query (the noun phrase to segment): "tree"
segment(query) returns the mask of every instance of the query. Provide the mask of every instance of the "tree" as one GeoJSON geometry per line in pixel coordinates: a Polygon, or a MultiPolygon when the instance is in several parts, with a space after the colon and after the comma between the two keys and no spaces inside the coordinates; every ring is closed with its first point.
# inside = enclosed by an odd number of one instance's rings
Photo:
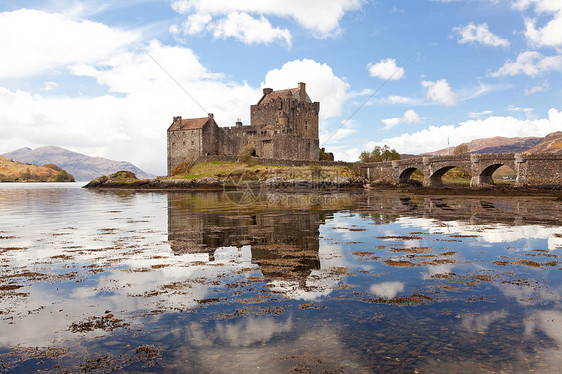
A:
{"type": "Polygon", "coordinates": [[[401,158],[399,153],[395,150],[390,148],[386,145],[382,146],[376,146],[371,152],[365,151],[362,152],[359,158],[361,162],[376,162],[394,160],[400,160],[401,158]]]}
{"type": "Polygon", "coordinates": [[[468,144],[464,143],[463,143],[454,148],[453,153],[453,155],[462,155],[470,152],[470,150],[468,144]]]}

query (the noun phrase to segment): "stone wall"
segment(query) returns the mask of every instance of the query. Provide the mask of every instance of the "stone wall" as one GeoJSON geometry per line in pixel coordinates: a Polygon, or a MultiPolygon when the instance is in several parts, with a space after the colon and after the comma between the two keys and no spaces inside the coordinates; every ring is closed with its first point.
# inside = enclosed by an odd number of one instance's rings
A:
{"type": "Polygon", "coordinates": [[[540,155],[536,154],[534,155],[523,155],[519,156],[519,171],[521,175],[522,184],[531,185],[556,186],[562,186],[562,155],[540,155]]]}
{"type": "Polygon", "coordinates": [[[167,167],[168,175],[171,175],[171,171],[182,162],[186,161],[188,162],[197,158],[201,155],[203,146],[202,142],[201,129],[196,130],[184,130],[168,131],[167,138],[167,153],[168,157],[167,162],[167,167]]]}
{"type": "Polygon", "coordinates": [[[420,170],[424,176],[424,185],[434,187],[442,184],[441,178],[445,172],[457,166],[472,175],[471,186],[475,187],[493,185],[492,173],[504,164],[512,169],[517,173],[516,185],[521,186],[527,185],[534,186],[562,186],[562,155],[552,154],[536,154],[532,155],[518,154],[473,154],[471,155],[420,157],[388,162],[361,164],[361,175],[373,182],[397,184],[408,182],[413,171],[420,170]]]}

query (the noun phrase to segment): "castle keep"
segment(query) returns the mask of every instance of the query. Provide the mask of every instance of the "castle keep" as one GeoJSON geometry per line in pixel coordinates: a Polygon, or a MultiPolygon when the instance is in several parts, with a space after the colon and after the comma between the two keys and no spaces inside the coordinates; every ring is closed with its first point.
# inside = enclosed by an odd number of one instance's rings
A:
{"type": "Polygon", "coordinates": [[[173,169],[182,162],[187,162],[195,160],[202,156],[220,155],[231,156],[238,156],[243,149],[251,146],[255,151],[255,156],[272,159],[316,161],[319,159],[318,122],[319,103],[311,101],[305,89],[305,83],[300,82],[296,88],[274,91],[270,88],[264,88],[262,97],[257,104],[251,106],[251,125],[243,125],[239,119],[234,127],[219,127],[211,114],[203,118],[184,119],[180,116],[173,118],[173,122],[167,131],[167,151],[168,155],[167,164],[168,175],[171,175],[173,169]]]}

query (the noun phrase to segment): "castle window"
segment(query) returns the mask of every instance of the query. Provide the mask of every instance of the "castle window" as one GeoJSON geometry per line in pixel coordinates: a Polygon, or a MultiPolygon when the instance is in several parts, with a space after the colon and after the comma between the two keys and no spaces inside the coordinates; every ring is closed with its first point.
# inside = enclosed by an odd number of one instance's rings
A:
{"type": "Polygon", "coordinates": [[[194,141],[193,142],[192,140],[191,145],[194,146],[194,141]]]}

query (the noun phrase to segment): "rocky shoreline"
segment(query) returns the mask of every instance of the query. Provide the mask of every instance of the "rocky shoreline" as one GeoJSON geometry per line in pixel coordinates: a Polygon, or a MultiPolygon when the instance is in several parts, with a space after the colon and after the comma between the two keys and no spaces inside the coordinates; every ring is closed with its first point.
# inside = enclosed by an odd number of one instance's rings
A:
{"type": "Polygon", "coordinates": [[[253,190],[264,189],[270,190],[324,192],[339,190],[355,190],[359,189],[372,190],[392,189],[409,194],[420,195],[499,196],[509,197],[526,196],[537,196],[554,197],[562,201],[562,186],[526,187],[504,186],[495,186],[474,188],[461,186],[425,187],[406,185],[397,186],[385,184],[370,183],[362,177],[341,177],[316,181],[293,179],[281,177],[273,177],[261,180],[244,180],[222,179],[214,177],[204,177],[196,179],[144,179],[140,180],[135,177],[121,178],[112,175],[99,177],[86,184],[83,188],[94,189],[103,189],[173,191],[237,191],[249,189],[253,190]]]}
{"type": "Polygon", "coordinates": [[[357,188],[363,188],[366,183],[366,179],[359,177],[341,177],[316,181],[292,179],[281,177],[274,177],[262,180],[245,180],[223,179],[212,177],[205,177],[197,179],[120,179],[103,176],[95,179],[84,186],[84,188],[97,189],[124,189],[147,190],[237,190],[249,188],[288,189],[304,189],[323,190],[357,188]]]}

